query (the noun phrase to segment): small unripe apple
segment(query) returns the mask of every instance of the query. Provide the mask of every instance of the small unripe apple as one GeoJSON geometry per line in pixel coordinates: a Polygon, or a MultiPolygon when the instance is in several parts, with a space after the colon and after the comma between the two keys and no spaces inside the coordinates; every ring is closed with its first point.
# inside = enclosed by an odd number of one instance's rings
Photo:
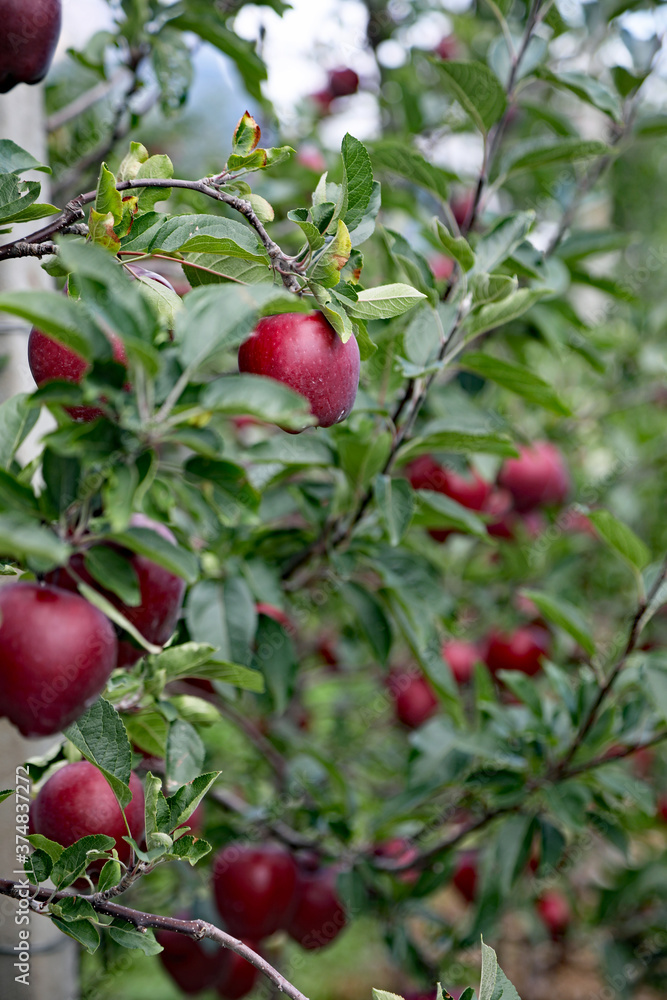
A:
{"type": "Polygon", "coordinates": [[[0,93],[6,93],[19,83],[34,84],[42,80],[48,71],[58,42],[61,26],[61,0],[2,0],[0,11],[2,18],[2,29],[0,33],[0,93]]]}
{"type": "Polygon", "coordinates": [[[77,594],[52,586],[29,582],[18,582],[0,587],[0,716],[6,716],[27,737],[49,736],[60,731],[80,716],[101,694],[116,664],[117,640],[111,623],[100,611],[77,594]]]}
{"type": "MultiPolygon", "coordinates": [[[[225,962],[222,974],[216,985],[217,993],[225,1000],[240,1000],[253,989],[258,975],[258,970],[245,959],[231,950],[225,950],[225,962]]],[[[253,951],[257,951],[257,943],[246,939],[244,943],[248,945],[253,951]]]]}
{"type": "Polygon", "coordinates": [[[357,92],[359,85],[359,76],[353,69],[346,67],[330,70],[329,77],[329,89],[335,97],[345,96],[349,96],[357,92]]]}
{"type": "MultiPolygon", "coordinates": [[[[85,760],[68,764],[53,774],[41,788],[31,807],[31,821],[35,832],[66,847],[70,846],[82,837],[97,834],[105,834],[115,839],[119,858],[125,864],[129,863],[132,852],[129,844],[122,839],[128,833],[122,812],[114,793],[103,774],[92,764],[85,760]]],[[[141,839],[144,829],[144,796],[142,784],[132,771],[129,784],[133,796],[125,812],[131,835],[137,842],[141,839]]],[[[102,862],[95,862],[91,869],[99,872],[102,862]]]]}
{"type": "MultiPolygon", "coordinates": [[[[71,558],[69,566],[86,583],[98,591],[132,623],[148,642],[163,646],[174,632],[181,610],[186,586],[185,581],[145,556],[114,546],[119,551],[125,554],[138,579],[141,600],[137,606],[125,605],[117,595],[104,589],[86,570],[83,553],[77,553],[71,558]]],[[[150,529],[171,543],[176,545],[176,538],[167,526],[140,513],[134,513],[130,519],[130,526],[150,529]]],[[[120,639],[118,646],[118,666],[130,666],[144,654],[142,650],[125,639],[120,639]]],[[[46,574],[49,581],[73,591],[77,591],[77,581],[68,571],[67,566],[46,574]]]]}
{"type": "Polygon", "coordinates": [[[473,850],[469,851],[465,851],[458,857],[452,881],[455,886],[464,899],[468,902],[472,902],[475,900],[478,880],[478,869],[477,852],[473,850]]]}
{"type": "MultiPolygon", "coordinates": [[[[34,327],[28,339],[28,362],[33,377],[39,388],[50,381],[59,380],[79,384],[92,367],[81,355],[34,327]]],[[[102,415],[103,411],[97,407],[83,405],[64,408],[75,421],[90,422],[102,415]]],[[[113,359],[120,364],[127,366],[127,357],[124,345],[116,334],[108,333],[112,345],[113,359]]]]}
{"type": "Polygon", "coordinates": [[[534,625],[520,627],[508,634],[494,632],[488,637],[485,661],[491,673],[495,675],[501,670],[518,671],[533,677],[540,671],[543,658],[548,654],[550,642],[547,630],[534,625]]]}
{"type": "Polygon", "coordinates": [[[352,335],[345,345],[321,312],[306,313],[287,313],[266,317],[260,320],[251,336],[239,349],[238,362],[240,371],[271,378],[283,383],[306,398],[319,426],[328,427],[345,419],[351,411],[355,401],[359,382],[360,356],[356,338],[352,335]]]}
{"type": "Polygon", "coordinates": [[[569,474],[563,458],[558,448],[550,442],[542,441],[529,446],[519,446],[520,454],[518,458],[507,459],[502,468],[498,477],[498,484],[509,491],[512,495],[516,509],[521,512],[529,511],[538,506],[557,504],[562,503],[567,496],[570,486],[569,474]]]}
{"type": "Polygon", "coordinates": [[[410,728],[417,728],[435,714],[438,708],[438,702],[435,694],[427,679],[422,675],[413,671],[397,671],[392,673],[389,683],[391,693],[394,700],[396,715],[400,722],[410,728]]]}
{"type": "Polygon", "coordinates": [[[454,678],[459,685],[463,685],[469,683],[472,677],[475,664],[482,659],[480,652],[476,644],[463,640],[452,639],[444,642],[442,649],[442,655],[449,666],[454,678]]]}
{"type": "MultiPolygon", "coordinates": [[[[227,950],[219,947],[214,951],[207,948],[203,943],[178,932],[160,929],[155,934],[157,942],[165,949],[159,954],[160,961],[167,972],[183,993],[193,995],[215,986],[226,972],[228,963],[227,950]]],[[[188,912],[179,912],[174,916],[178,919],[189,920],[194,919],[188,912]]]]}
{"type": "Polygon", "coordinates": [[[557,890],[547,890],[538,900],[536,904],[537,913],[549,931],[553,939],[557,940],[565,934],[572,920],[572,913],[569,901],[565,895],[557,890]]]}
{"type": "Polygon", "coordinates": [[[337,870],[332,867],[326,867],[314,872],[300,870],[295,889],[293,906],[286,928],[289,935],[305,949],[314,950],[322,948],[329,944],[336,938],[346,925],[346,914],[336,888],[337,870]]]}
{"type": "Polygon", "coordinates": [[[251,937],[258,940],[269,936],[284,926],[292,900],[297,878],[297,867],[290,854],[281,848],[273,845],[251,846],[241,843],[228,845],[216,857],[213,872],[213,890],[218,910],[229,932],[240,937],[251,937]]]}

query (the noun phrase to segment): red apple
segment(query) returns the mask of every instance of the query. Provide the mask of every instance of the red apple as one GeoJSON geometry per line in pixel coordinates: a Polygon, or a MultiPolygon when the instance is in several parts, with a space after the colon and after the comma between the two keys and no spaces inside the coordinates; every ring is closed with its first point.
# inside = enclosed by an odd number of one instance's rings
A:
{"type": "Polygon", "coordinates": [[[293,907],[286,927],[288,934],[304,948],[308,950],[319,949],[331,943],[343,929],[346,923],[346,914],[336,888],[337,869],[331,867],[325,867],[316,872],[300,870],[295,891],[293,907]]]}
{"type": "Polygon", "coordinates": [[[469,224],[475,201],[475,190],[470,190],[451,199],[450,205],[452,213],[459,227],[465,229],[469,224]]]}
{"type": "MultiPolygon", "coordinates": [[[[160,929],[155,932],[156,939],[164,950],[159,955],[160,962],[182,992],[188,994],[196,994],[215,986],[226,972],[228,963],[227,951],[219,947],[209,950],[203,943],[178,932],[160,929]]],[[[192,916],[186,912],[180,912],[174,915],[179,919],[192,920],[192,916]]]]}
{"type": "MultiPolygon", "coordinates": [[[[119,804],[104,775],[92,764],[85,760],[68,764],[53,774],[42,787],[32,805],[31,816],[34,831],[67,848],[83,836],[105,834],[114,838],[120,860],[127,865],[131,858],[131,847],[122,839],[128,833],[119,804]]],[[[142,784],[133,771],[130,776],[131,801],[124,811],[133,838],[139,842],[144,830],[144,796],[142,784]]],[[[98,872],[103,862],[94,862],[94,867],[98,872]]]]}
{"type": "MultiPolygon", "coordinates": [[[[245,959],[234,952],[225,950],[225,963],[222,975],[217,984],[217,993],[225,1000],[239,1000],[253,989],[258,975],[258,970],[245,959]]],[[[257,951],[257,946],[253,941],[244,941],[253,951],[257,951]]]]}
{"type": "Polygon", "coordinates": [[[3,0],[0,9],[2,16],[2,30],[0,34],[0,93],[6,93],[19,83],[35,84],[43,79],[48,71],[58,42],[61,26],[61,0],[3,0]]]}
{"type": "Polygon", "coordinates": [[[6,716],[27,738],[56,734],[80,716],[99,696],[116,664],[117,642],[111,622],[97,609],[78,595],[56,587],[28,582],[19,582],[0,587],[0,716],[6,716]]]}
{"type": "MultiPolygon", "coordinates": [[[[91,369],[91,365],[77,353],[36,328],[33,328],[28,339],[28,362],[33,377],[39,388],[50,381],[61,380],[78,384],[91,369]]],[[[102,415],[103,411],[97,407],[83,405],[65,408],[74,420],[86,422],[92,421],[102,415]]],[[[123,343],[115,334],[109,332],[109,338],[112,344],[113,359],[120,364],[127,365],[127,357],[123,343]]]]}
{"type": "Polygon", "coordinates": [[[323,173],[327,168],[326,161],[322,153],[317,146],[310,144],[305,144],[301,146],[297,155],[297,163],[318,174],[323,173]]]}
{"type": "Polygon", "coordinates": [[[353,335],[345,345],[321,312],[308,313],[286,313],[261,319],[250,338],[241,347],[238,355],[239,371],[272,378],[283,383],[306,398],[319,426],[328,427],[345,419],[352,409],[357,394],[360,366],[359,348],[353,335]]]}
{"type": "Polygon", "coordinates": [[[400,671],[392,673],[389,683],[391,693],[394,699],[396,715],[400,722],[410,728],[417,728],[435,714],[438,708],[438,702],[432,687],[424,676],[414,671],[400,671]]]}
{"type": "Polygon", "coordinates": [[[482,659],[480,652],[476,644],[463,640],[452,639],[444,642],[442,648],[442,656],[448,664],[456,681],[460,685],[469,683],[472,677],[475,663],[482,659]]]}
{"type": "Polygon", "coordinates": [[[359,76],[353,69],[344,67],[330,71],[329,76],[329,89],[334,97],[349,96],[357,92],[359,85],[359,76]]]}
{"type": "Polygon", "coordinates": [[[240,937],[250,937],[257,940],[267,937],[284,926],[297,880],[297,868],[290,854],[281,848],[270,844],[258,846],[239,843],[227,845],[217,856],[213,872],[213,889],[217,906],[229,932],[240,937]]]}
{"type": "Polygon", "coordinates": [[[493,487],[474,471],[468,476],[464,476],[440,466],[430,455],[424,455],[410,463],[405,470],[414,489],[427,489],[445,494],[466,508],[477,511],[483,510],[493,487]]]}
{"type": "MultiPolygon", "coordinates": [[[[400,865],[408,864],[418,857],[418,850],[414,847],[404,838],[397,837],[377,844],[373,850],[374,856],[390,859],[400,865]]],[[[419,870],[409,868],[397,873],[397,878],[407,884],[413,884],[419,879],[419,870]]]]}
{"type": "Polygon", "coordinates": [[[561,938],[567,930],[571,922],[572,914],[570,903],[566,896],[558,890],[548,890],[537,900],[536,909],[539,916],[549,931],[554,940],[561,938]]]}
{"type": "Polygon", "coordinates": [[[453,876],[452,881],[456,888],[466,901],[471,902],[475,900],[478,880],[477,853],[475,850],[463,852],[458,858],[453,876]]]}
{"type": "Polygon", "coordinates": [[[451,277],[453,273],[455,265],[453,258],[440,254],[429,259],[429,263],[433,276],[436,281],[448,281],[451,277]]]}
{"type": "Polygon", "coordinates": [[[323,90],[316,92],[311,95],[311,98],[316,105],[321,115],[326,115],[330,113],[332,103],[336,95],[328,88],[324,88],[323,90]]]}
{"type": "MultiPolygon", "coordinates": [[[[69,565],[81,579],[105,596],[137,629],[146,640],[157,645],[164,645],[174,632],[181,610],[186,585],[182,579],[147,558],[116,546],[119,551],[125,554],[137,575],[140,593],[140,603],[134,607],[124,604],[116,595],[100,586],[90,575],[84,566],[84,554],[78,553],[71,558],[69,565]]],[[[130,520],[130,526],[150,529],[171,543],[176,545],[176,538],[167,526],[140,513],[134,513],[130,520]]],[[[118,645],[118,666],[127,666],[133,664],[143,655],[143,651],[123,638],[118,645]]],[[[65,566],[46,575],[49,581],[71,590],[77,590],[77,582],[65,566]]]]}
{"type": "Polygon", "coordinates": [[[506,460],[498,477],[499,485],[511,492],[516,510],[523,512],[530,510],[538,506],[562,503],[568,494],[570,483],[568,471],[560,451],[550,442],[542,441],[530,446],[519,446],[520,456],[506,460]]]}
{"type": "Polygon", "coordinates": [[[280,609],[271,604],[261,602],[256,605],[257,615],[263,615],[270,618],[278,623],[286,630],[292,629],[292,624],[288,616],[280,609]]]}
{"type": "Polygon", "coordinates": [[[667,795],[662,795],[658,801],[658,815],[667,823],[667,795]]]}
{"type": "Polygon", "coordinates": [[[435,51],[440,58],[444,60],[455,60],[458,58],[459,50],[459,45],[455,35],[449,35],[443,37],[436,48],[435,51]]]}
{"type": "Polygon", "coordinates": [[[540,671],[543,657],[549,652],[549,635],[546,629],[535,626],[523,626],[508,634],[498,632],[494,632],[488,637],[485,661],[491,673],[495,675],[501,670],[514,670],[533,676],[540,671]]]}

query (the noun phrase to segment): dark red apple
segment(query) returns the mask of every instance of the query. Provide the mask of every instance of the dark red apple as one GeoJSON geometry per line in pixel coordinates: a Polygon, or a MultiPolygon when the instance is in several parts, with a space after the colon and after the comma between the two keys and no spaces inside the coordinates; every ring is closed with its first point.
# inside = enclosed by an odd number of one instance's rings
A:
{"type": "MultiPolygon", "coordinates": [[[[193,995],[215,986],[226,972],[228,961],[228,951],[219,947],[211,951],[201,942],[175,931],[160,929],[155,934],[158,943],[165,949],[158,955],[162,965],[183,993],[193,995]]],[[[180,912],[174,915],[179,919],[192,920],[192,916],[186,912],[180,912]]]]}
{"type": "Polygon", "coordinates": [[[297,880],[297,867],[290,854],[281,848],[270,844],[258,846],[239,843],[227,845],[217,856],[213,872],[213,890],[218,910],[229,932],[240,937],[250,937],[258,941],[269,936],[284,926],[297,880]]]}
{"type": "Polygon", "coordinates": [[[565,895],[557,890],[547,890],[538,900],[536,904],[537,913],[549,931],[553,939],[557,940],[565,934],[572,920],[572,913],[569,901],[565,895]]]}
{"type": "Polygon", "coordinates": [[[520,456],[506,460],[498,477],[498,484],[509,491],[513,497],[515,508],[521,512],[527,511],[539,506],[562,503],[567,496],[570,486],[569,474],[563,458],[558,448],[550,442],[542,441],[529,446],[519,446],[520,456]]]}
{"type": "MultiPolygon", "coordinates": [[[[172,635],[176,626],[182,605],[186,585],[184,580],[144,556],[116,547],[126,555],[138,578],[140,594],[140,603],[134,607],[124,604],[116,595],[100,586],[90,575],[85,567],[83,553],[77,553],[71,559],[69,565],[83,581],[96,589],[126,617],[148,641],[157,645],[163,645],[172,635]]],[[[176,538],[167,526],[140,513],[134,513],[130,520],[130,526],[150,529],[171,543],[176,545],[176,538]]],[[[123,638],[118,645],[118,666],[128,666],[137,661],[143,654],[142,650],[123,638]]],[[[65,566],[46,575],[49,581],[73,591],[77,589],[77,582],[65,566]]]]}
{"type": "Polygon", "coordinates": [[[535,626],[518,627],[513,633],[493,632],[488,638],[485,656],[485,661],[491,673],[495,675],[501,670],[514,670],[533,676],[540,671],[544,656],[548,654],[550,644],[548,630],[535,626]]]}
{"type": "MultiPolygon", "coordinates": [[[[225,963],[221,977],[217,984],[217,993],[225,1000],[239,1000],[253,989],[258,975],[258,970],[245,959],[234,952],[225,950],[225,963]]],[[[257,945],[248,939],[244,941],[253,951],[257,951],[257,945]]]]}
{"type": "Polygon", "coordinates": [[[475,201],[475,190],[470,190],[451,199],[450,205],[452,213],[457,223],[460,228],[466,229],[470,221],[475,201]]]}
{"type": "Polygon", "coordinates": [[[326,115],[330,113],[332,103],[335,98],[335,96],[329,87],[311,94],[311,98],[316,105],[321,115],[326,115]]]}
{"type": "Polygon", "coordinates": [[[396,714],[399,721],[410,728],[417,728],[435,714],[438,708],[438,702],[432,687],[424,676],[414,671],[398,671],[392,673],[389,683],[390,690],[394,700],[396,714]]]}
{"type": "Polygon", "coordinates": [[[43,79],[48,71],[58,42],[61,26],[61,0],[2,0],[0,11],[2,18],[2,29],[0,33],[0,93],[6,93],[19,83],[35,84],[43,79]]]}
{"type": "Polygon", "coordinates": [[[465,851],[458,857],[452,880],[454,885],[465,900],[469,902],[474,902],[476,895],[478,878],[477,855],[477,851],[465,851]]]}
{"type": "Polygon", "coordinates": [[[305,949],[310,950],[320,949],[331,943],[346,925],[346,914],[336,888],[337,870],[332,867],[325,867],[316,872],[300,870],[295,891],[293,907],[286,929],[289,935],[305,949]]]}
{"type": "MultiPolygon", "coordinates": [[[[31,818],[34,831],[67,848],[83,836],[105,834],[114,838],[120,860],[126,864],[131,860],[131,847],[122,839],[128,833],[119,804],[104,775],[92,764],[84,760],[66,765],[50,777],[40,790],[31,807],[31,818]]],[[[133,771],[130,777],[131,801],[124,811],[133,838],[139,842],[144,830],[144,796],[142,784],[133,771]]],[[[102,862],[95,862],[95,871],[100,869],[102,862]]]]}
{"type": "MultiPolygon", "coordinates": [[[[405,865],[410,863],[418,857],[418,850],[404,838],[396,837],[380,843],[374,847],[373,852],[376,857],[387,858],[400,865],[405,865]]],[[[419,879],[419,872],[416,868],[410,869],[409,868],[395,874],[399,880],[407,884],[413,884],[419,879]]]]}
{"type": "Polygon", "coordinates": [[[286,313],[261,319],[250,338],[241,346],[238,356],[239,371],[272,378],[287,385],[307,399],[319,426],[328,427],[345,419],[352,409],[357,394],[360,366],[359,348],[353,335],[345,345],[321,312],[308,313],[286,313]]]}
{"type": "MultiPolygon", "coordinates": [[[[91,369],[91,365],[77,353],[34,327],[28,339],[28,362],[33,377],[39,388],[50,381],[61,380],[78,384],[91,369]]],[[[103,411],[97,407],[83,405],[65,408],[73,419],[86,422],[91,421],[102,415],[103,411]]],[[[112,344],[113,359],[123,365],[127,366],[127,357],[123,343],[115,334],[110,333],[109,338],[112,344]]]]}
{"type": "Polygon", "coordinates": [[[56,734],[80,716],[99,696],[116,664],[117,640],[111,623],[101,612],[78,595],[56,587],[28,582],[19,582],[0,587],[0,716],[6,716],[27,738],[56,734]]]}
{"type": "MultiPolygon", "coordinates": [[[[405,468],[413,489],[425,489],[442,493],[468,509],[479,511],[484,509],[493,487],[474,471],[467,477],[440,466],[429,454],[416,459],[405,468]]],[[[431,529],[428,533],[436,540],[443,543],[456,529],[445,529],[431,529]]]]}
{"type": "Polygon", "coordinates": [[[442,650],[443,657],[449,666],[457,683],[461,685],[469,683],[472,677],[475,663],[482,659],[480,652],[476,644],[463,640],[452,639],[443,643],[442,650]]]}
{"type": "Polygon", "coordinates": [[[357,92],[359,85],[359,76],[354,70],[348,67],[342,67],[330,71],[329,76],[329,89],[334,97],[349,96],[357,92]]]}
{"type": "Polygon", "coordinates": [[[658,814],[663,821],[667,822],[667,795],[662,795],[658,801],[658,814]]]}

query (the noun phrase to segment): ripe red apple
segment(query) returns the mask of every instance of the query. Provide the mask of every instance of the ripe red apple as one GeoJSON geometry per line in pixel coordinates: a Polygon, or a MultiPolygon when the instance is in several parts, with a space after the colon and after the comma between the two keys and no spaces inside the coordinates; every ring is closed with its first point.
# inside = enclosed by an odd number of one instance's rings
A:
{"type": "Polygon", "coordinates": [[[472,213],[475,200],[475,190],[470,190],[451,199],[450,205],[452,213],[459,227],[464,228],[468,226],[472,213]]]}
{"type": "MultiPolygon", "coordinates": [[[[69,565],[82,580],[100,592],[133,624],[146,640],[157,645],[164,645],[174,632],[182,606],[185,589],[185,581],[146,557],[115,546],[117,550],[125,554],[137,575],[140,593],[140,603],[134,607],[124,604],[116,595],[100,586],[90,575],[84,566],[84,554],[78,553],[71,558],[69,565]]],[[[176,545],[176,538],[168,527],[140,513],[134,513],[130,520],[130,526],[151,529],[171,543],[176,545]]],[[[118,645],[118,666],[127,666],[133,664],[143,655],[143,650],[122,638],[118,645]]],[[[65,566],[46,575],[49,581],[73,591],[77,589],[77,582],[65,566]]]]}
{"type": "Polygon", "coordinates": [[[240,937],[251,937],[257,941],[267,937],[284,926],[297,880],[297,867],[290,854],[281,848],[270,844],[255,846],[239,843],[227,845],[217,856],[213,872],[213,889],[218,910],[229,932],[240,937]]]}
{"type": "Polygon", "coordinates": [[[329,89],[334,97],[349,96],[357,92],[359,85],[359,76],[353,69],[346,67],[342,67],[333,70],[329,72],[329,89]]]}
{"type": "Polygon", "coordinates": [[[472,677],[475,663],[482,659],[480,652],[476,644],[463,640],[452,639],[444,642],[442,648],[442,656],[448,664],[456,681],[460,685],[469,683],[472,677]]]}
{"type": "MultiPolygon", "coordinates": [[[[33,328],[28,339],[28,362],[33,377],[39,388],[50,381],[61,380],[78,384],[91,369],[91,365],[77,353],[36,328],[33,328]]],[[[86,422],[92,421],[102,415],[103,411],[97,407],[83,405],[65,408],[74,420],[86,422]]],[[[123,343],[114,333],[108,333],[112,344],[113,359],[120,364],[127,365],[127,357],[123,343]]]]}
{"type": "MultiPolygon", "coordinates": [[[[396,837],[375,845],[373,852],[375,856],[390,859],[400,865],[408,864],[418,857],[418,850],[404,838],[396,837]]],[[[397,873],[396,877],[401,881],[407,884],[413,884],[419,879],[419,870],[409,868],[397,873]]]]}
{"type": "MultiPolygon", "coordinates": [[[[84,760],[68,764],[53,774],[42,787],[32,805],[31,818],[34,831],[66,847],[70,846],[83,836],[105,834],[114,838],[120,860],[126,864],[131,860],[131,847],[122,838],[128,834],[120,807],[112,790],[103,774],[92,764],[84,760]]],[[[131,801],[124,812],[133,838],[139,842],[144,830],[144,796],[142,784],[133,771],[130,777],[131,801]]],[[[99,871],[103,862],[94,862],[95,870],[99,871]]]]}
{"type": "Polygon", "coordinates": [[[27,737],[47,736],[59,732],[82,714],[99,696],[116,664],[117,640],[111,623],[101,612],[78,595],[56,587],[28,582],[18,582],[0,587],[0,716],[6,716],[27,737]]]}
{"type": "Polygon", "coordinates": [[[19,83],[34,84],[42,80],[48,71],[58,42],[61,26],[61,0],[3,0],[0,9],[2,16],[2,30],[0,34],[0,93],[6,93],[19,83]]]}
{"type": "Polygon", "coordinates": [[[474,902],[476,895],[478,878],[477,857],[477,852],[473,850],[469,851],[465,851],[458,857],[452,881],[455,886],[464,899],[469,902],[474,902]]]}
{"type": "MultiPolygon", "coordinates": [[[[225,962],[221,977],[217,984],[217,993],[225,1000],[239,1000],[253,989],[258,975],[258,970],[245,959],[234,952],[225,949],[224,955],[225,962]]],[[[248,939],[244,941],[253,951],[257,951],[257,945],[248,939]]]]}
{"type": "Polygon", "coordinates": [[[537,900],[536,907],[537,913],[549,931],[553,939],[557,940],[565,934],[572,920],[572,913],[569,901],[565,895],[557,890],[548,890],[537,900]]]}
{"type": "Polygon", "coordinates": [[[256,605],[257,615],[263,615],[272,619],[282,626],[285,630],[289,630],[293,628],[292,622],[286,614],[280,609],[271,604],[261,602],[256,605]]]}
{"type": "Polygon", "coordinates": [[[495,675],[501,670],[514,670],[533,676],[540,671],[543,657],[548,653],[550,643],[547,629],[532,625],[517,628],[511,633],[492,632],[488,639],[485,657],[485,661],[491,673],[495,675]]]}
{"type": "Polygon", "coordinates": [[[315,872],[300,869],[295,890],[293,906],[286,928],[289,935],[305,949],[312,950],[324,947],[332,942],[346,925],[346,914],[336,888],[337,869],[330,867],[325,867],[315,872]]]}
{"type": "Polygon", "coordinates": [[[272,378],[287,385],[307,399],[319,426],[328,427],[345,419],[352,409],[357,394],[360,366],[359,349],[354,335],[344,344],[321,312],[308,313],[286,313],[261,319],[250,338],[241,346],[238,356],[239,371],[272,378]]]}
{"type": "Polygon", "coordinates": [[[512,495],[516,509],[521,512],[529,511],[538,506],[563,503],[570,488],[569,474],[563,458],[558,448],[550,442],[542,441],[529,446],[519,446],[520,456],[506,460],[498,477],[498,484],[509,491],[512,495]]]}
{"type": "MultiPolygon", "coordinates": [[[[159,959],[167,972],[184,994],[196,994],[215,986],[226,972],[228,959],[226,950],[219,947],[214,951],[209,949],[201,942],[175,931],[160,929],[155,934],[157,942],[165,949],[159,955],[159,959]]],[[[187,920],[194,919],[186,912],[180,912],[174,915],[179,919],[187,920]]]]}
{"type": "Polygon", "coordinates": [[[429,263],[433,276],[436,281],[448,281],[451,277],[454,270],[455,262],[453,258],[439,254],[429,258],[429,263]]]}
{"type": "MultiPolygon", "coordinates": [[[[468,509],[479,511],[484,510],[492,491],[492,486],[474,471],[467,477],[442,467],[429,455],[423,455],[411,462],[405,469],[413,489],[425,489],[442,493],[468,509]]],[[[442,542],[453,533],[456,529],[430,529],[429,533],[435,540],[442,542]]]]}
{"type": "Polygon", "coordinates": [[[394,700],[396,714],[399,721],[410,728],[418,728],[438,710],[438,702],[432,687],[424,676],[414,671],[394,671],[389,680],[389,687],[394,700]]]}
{"type": "Polygon", "coordinates": [[[667,795],[664,795],[659,798],[658,803],[658,814],[663,821],[667,822],[667,795]]]}

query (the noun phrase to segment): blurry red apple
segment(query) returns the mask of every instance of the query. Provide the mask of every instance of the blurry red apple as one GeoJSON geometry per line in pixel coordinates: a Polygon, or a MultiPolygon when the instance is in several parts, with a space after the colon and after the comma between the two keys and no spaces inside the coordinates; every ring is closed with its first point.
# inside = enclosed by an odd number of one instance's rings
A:
{"type": "Polygon", "coordinates": [[[455,265],[453,258],[439,254],[429,259],[429,263],[433,276],[436,281],[447,281],[452,277],[455,265]]]}
{"type": "Polygon", "coordinates": [[[452,213],[459,227],[465,229],[469,224],[475,201],[475,190],[470,190],[451,199],[450,205],[452,213]]]}
{"type": "Polygon", "coordinates": [[[464,851],[458,858],[452,880],[454,885],[465,900],[469,902],[473,902],[476,896],[478,878],[477,857],[477,851],[464,851]]]}
{"type": "MultiPolygon", "coordinates": [[[[186,994],[196,994],[215,986],[226,972],[228,964],[228,951],[219,947],[215,951],[210,950],[199,941],[174,931],[160,929],[155,932],[156,939],[164,950],[158,955],[163,966],[182,992],[186,994]]],[[[175,913],[176,919],[189,920],[195,919],[186,912],[175,913]]]]}
{"type": "Polygon", "coordinates": [[[101,694],[116,664],[117,642],[111,622],[97,609],[78,595],[56,587],[29,582],[16,582],[0,588],[0,716],[6,716],[27,737],[49,736],[60,731],[79,717],[101,694]]]}
{"type": "Polygon", "coordinates": [[[435,51],[440,58],[444,60],[455,60],[458,58],[459,50],[459,45],[455,35],[449,35],[443,37],[436,48],[435,51]]]}
{"type": "Polygon", "coordinates": [[[292,900],[297,878],[297,868],[290,854],[281,848],[270,844],[255,846],[240,843],[227,845],[217,856],[213,871],[213,890],[218,910],[229,932],[240,937],[251,937],[256,940],[268,937],[284,926],[292,900]]]}
{"type": "Polygon", "coordinates": [[[0,93],[6,93],[19,83],[35,84],[43,79],[48,71],[58,42],[61,26],[61,0],[2,0],[0,11],[2,18],[2,29],[0,33],[0,93]]]}
{"type": "MultiPolygon", "coordinates": [[[[419,851],[404,838],[397,837],[377,844],[373,850],[374,856],[389,859],[400,865],[405,865],[415,860],[418,856],[419,851]]],[[[409,868],[395,874],[399,880],[407,884],[413,884],[419,879],[419,870],[409,868]]]]}
{"type": "Polygon", "coordinates": [[[476,644],[463,640],[452,639],[444,642],[442,648],[442,655],[449,666],[456,681],[460,685],[469,683],[472,677],[475,663],[482,659],[476,644]]]}
{"type": "Polygon", "coordinates": [[[323,90],[316,92],[311,95],[312,100],[316,104],[320,114],[325,115],[329,114],[331,109],[331,105],[336,95],[332,92],[330,88],[324,88],[323,90]]]}
{"type": "Polygon", "coordinates": [[[329,76],[329,89],[334,97],[349,96],[357,92],[359,85],[359,75],[351,68],[344,67],[330,71],[329,76]]]}
{"type": "Polygon", "coordinates": [[[520,456],[506,460],[498,477],[499,485],[511,492],[516,510],[523,512],[531,510],[538,506],[562,503],[568,494],[570,483],[568,471],[560,451],[550,442],[542,441],[530,446],[519,446],[520,456]]]}
{"type": "Polygon", "coordinates": [[[357,394],[360,366],[359,349],[354,335],[344,344],[321,312],[306,313],[286,313],[261,319],[250,338],[241,347],[238,355],[239,371],[272,378],[287,385],[307,399],[319,426],[328,427],[345,419],[352,409],[357,394]]]}
{"type": "Polygon", "coordinates": [[[533,676],[540,671],[543,657],[549,652],[549,634],[545,629],[534,626],[523,626],[508,634],[495,631],[488,637],[485,661],[491,673],[495,675],[501,670],[514,670],[533,676]]]}
{"type": "MultiPolygon", "coordinates": [[[[219,995],[225,1000],[239,1000],[253,989],[258,975],[258,970],[245,959],[234,952],[227,950],[224,952],[225,962],[221,977],[218,981],[216,988],[219,995]]],[[[253,951],[257,951],[257,945],[248,939],[244,941],[253,951]]]]}
{"type": "MultiPolygon", "coordinates": [[[[66,764],[48,779],[39,792],[31,807],[31,819],[35,832],[66,847],[70,846],[83,836],[104,834],[114,838],[120,860],[126,864],[131,860],[131,847],[122,838],[128,834],[120,807],[112,790],[101,771],[87,760],[66,764]]],[[[144,830],[144,792],[140,781],[132,771],[129,783],[133,798],[124,811],[133,838],[139,842],[144,830]]],[[[99,871],[103,863],[95,862],[91,869],[99,871]]]]}
{"type": "Polygon", "coordinates": [[[258,615],[263,615],[272,619],[282,626],[286,631],[293,627],[289,617],[280,609],[271,604],[259,602],[256,606],[258,615]]]}
{"type": "Polygon", "coordinates": [[[572,913],[569,901],[565,895],[557,890],[547,890],[538,900],[536,904],[537,913],[549,931],[554,940],[561,938],[569,927],[572,919],[572,913]]]}
{"type": "Polygon", "coordinates": [[[297,163],[318,174],[323,173],[327,168],[325,159],[318,147],[311,144],[305,144],[300,147],[297,156],[297,163]]]}
{"type": "Polygon", "coordinates": [[[392,673],[389,683],[391,693],[394,700],[396,714],[399,721],[410,728],[418,728],[438,710],[438,702],[434,692],[426,677],[414,671],[398,671],[392,673]]]}
{"type": "Polygon", "coordinates": [[[293,905],[286,929],[289,935],[305,949],[312,950],[324,947],[332,942],[346,925],[346,914],[336,888],[337,869],[331,867],[327,867],[315,872],[300,870],[296,884],[293,905]]]}

